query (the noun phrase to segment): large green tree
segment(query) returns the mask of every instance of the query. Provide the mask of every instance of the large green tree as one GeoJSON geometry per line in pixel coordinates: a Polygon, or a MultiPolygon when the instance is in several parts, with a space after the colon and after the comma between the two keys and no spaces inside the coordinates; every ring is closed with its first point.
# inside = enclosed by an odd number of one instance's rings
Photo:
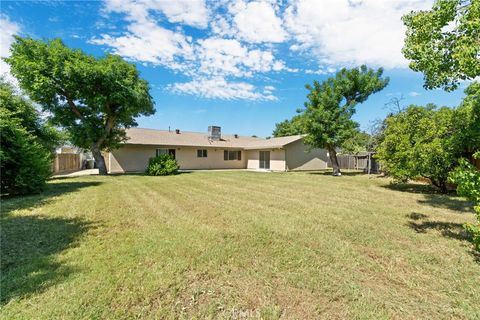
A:
{"type": "Polygon", "coordinates": [[[430,89],[442,87],[448,91],[456,89],[460,80],[470,80],[480,76],[480,0],[437,0],[431,10],[412,12],[403,17],[403,21],[407,28],[405,43],[403,50],[405,57],[410,60],[410,68],[415,71],[424,72],[425,88],[430,89]]]}
{"type": "Polygon", "coordinates": [[[305,85],[309,92],[303,113],[306,134],[305,142],[314,148],[327,148],[332,164],[334,175],[340,175],[340,170],[337,157],[337,149],[341,147],[343,143],[356,135],[358,131],[358,124],[350,118],[354,115],[357,105],[367,100],[370,95],[383,89],[389,82],[389,78],[383,78],[383,69],[374,70],[370,69],[365,66],[359,68],[349,69],[342,69],[333,77],[322,82],[314,81],[313,85],[305,85]]]}
{"type": "Polygon", "coordinates": [[[90,149],[99,168],[100,174],[108,174],[102,152],[116,148],[126,139],[125,129],[137,125],[135,118],[139,116],[148,116],[155,112],[153,100],[149,93],[148,83],[139,77],[139,73],[134,65],[126,62],[118,56],[112,55],[96,58],[79,50],[67,48],[59,38],[47,42],[26,38],[16,37],[11,47],[11,56],[4,60],[10,64],[12,73],[18,80],[21,88],[50,115],[52,122],[66,129],[73,144],[84,149],[90,149]]]}
{"type": "Polygon", "coordinates": [[[386,127],[384,133],[384,139],[377,149],[377,157],[382,163],[384,170],[396,179],[403,182],[418,177],[428,178],[432,183],[443,191],[446,191],[446,185],[448,174],[454,167],[458,156],[461,151],[461,146],[455,144],[455,134],[457,130],[454,126],[454,110],[446,107],[438,109],[435,105],[429,105],[425,107],[412,105],[405,110],[386,119],[386,127]]]}
{"type": "Polygon", "coordinates": [[[275,128],[272,134],[275,137],[280,137],[287,136],[304,134],[305,132],[304,117],[301,116],[303,115],[297,115],[292,118],[293,119],[288,120],[288,119],[283,121],[279,123],[276,123],[275,128]]]}

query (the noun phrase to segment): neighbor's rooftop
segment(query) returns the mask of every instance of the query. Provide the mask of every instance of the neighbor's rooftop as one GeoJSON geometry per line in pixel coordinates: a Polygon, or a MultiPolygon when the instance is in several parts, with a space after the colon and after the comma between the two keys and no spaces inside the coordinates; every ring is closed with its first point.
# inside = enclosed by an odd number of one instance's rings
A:
{"type": "Polygon", "coordinates": [[[283,137],[266,139],[262,138],[236,135],[226,135],[222,134],[220,140],[212,140],[207,133],[180,131],[177,134],[176,130],[164,130],[137,128],[131,128],[126,130],[128,139],[125,144],[148,145],[181,146],[204,147],[213,147],[230,148],[251,149],[274,148],[281,148],[290,143],[302,139],[303,135],[298,135],[283,137]]]}

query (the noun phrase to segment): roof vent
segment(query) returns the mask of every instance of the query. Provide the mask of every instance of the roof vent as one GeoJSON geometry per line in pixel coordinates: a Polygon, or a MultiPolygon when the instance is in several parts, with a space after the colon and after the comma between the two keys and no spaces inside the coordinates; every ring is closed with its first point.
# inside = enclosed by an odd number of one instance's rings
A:
{"type": "Polygon", "coordinates": [[[238,138],[239,137],[238,134],[234,134],[234,138],[238,138]]]}
{"type": "Polygon", "coordinates": [[[180,129],[175,129],[176,134],[180,134],[180,129]]]}
{"type": "Polygon", "coordinates": [[[210,126],[208,127],[209,139],[213,140],[216,141],[222,140],[221,139],[221,127],[217,126],[210,126]]]}

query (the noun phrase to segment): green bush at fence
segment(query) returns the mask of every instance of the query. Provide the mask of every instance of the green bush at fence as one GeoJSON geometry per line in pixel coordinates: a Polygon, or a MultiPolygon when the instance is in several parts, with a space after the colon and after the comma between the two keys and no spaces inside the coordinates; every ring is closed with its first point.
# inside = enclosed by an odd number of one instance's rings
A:
{"type": "Polygon", "coordinates": [[[146,175],[157,176],[161,176],[177,174],[179,169],[179,166],[176,160],[171,156],[167,154],[164,154],[159,156],[150,158],[148,166],[146,170],[146,175]]]}
{"type": "Polygon", "coordinates": [[[51,155],[49,151],[43,147],[31,133],[21,126],[21,120],[15,117],[13,113],[4,108],[0,108],[0,135],[1,147],[0,151],[1,175],[1,194],[15,195],[37,193],[43,190],[47,179],[51,173],[51,155]]]}
{"type": "Polygon", "coordinates": [[[1,194],[18,195],[23,194],[38,193],[44,188],[46,180],[51,174],[52,151],[60,141],[60,136],[56,129],[44,121],[31,102],[24,96],[15,90],[13,86],[0,77],[0,184],[1,194]]]}

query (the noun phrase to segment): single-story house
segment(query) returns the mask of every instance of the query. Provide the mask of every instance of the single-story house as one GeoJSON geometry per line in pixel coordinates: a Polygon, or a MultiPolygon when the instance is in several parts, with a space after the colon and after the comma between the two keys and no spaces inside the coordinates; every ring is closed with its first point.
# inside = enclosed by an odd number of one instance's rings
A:
{"type": "Polygon", "coordinates": [[[187,170],[202,169],[260,169],[276,171],[301,170],[318,170],[327,168],[327,152],[323,149],[310,149],[304,144],[302,135],[298,135],[267,139],[236,135],[222,135],[220,127],[210,126],[208,132],[204,133],[163,130],[132,128],[127,130],[128,139],[121,147],[106,154],[105,158],[108,171],[112,173],[145,171],[149,158],[162,154],[167,153],[175,157],[181,169],[187,170]]]}

